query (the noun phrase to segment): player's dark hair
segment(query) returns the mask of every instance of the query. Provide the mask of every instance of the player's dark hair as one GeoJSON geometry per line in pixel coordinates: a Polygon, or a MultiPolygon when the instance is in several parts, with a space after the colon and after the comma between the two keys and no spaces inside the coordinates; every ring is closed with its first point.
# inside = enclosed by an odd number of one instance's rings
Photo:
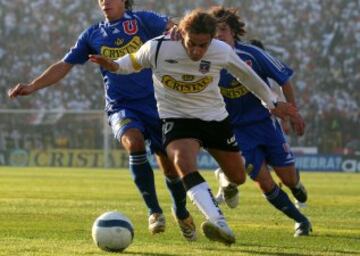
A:
{"type": "Polygon", "coordinates": [[[227,23],[234,34],[234,38],[237,40],[240,40],[240,37],[246,35],[245,24],[241,19],[240,17],[237,13],[239,9],[233,8],[226,8],[222,6],[214,6],[209,10],[210,14],[216,18],[218,23],[227,23]]]}
{"type": "Polygon", "coordinates": [[[208,13],[202,9],[195,9],[188,14],[180,21],[179,26],[179,30],[184,32],[196,34],[209,34],[212,38],[215,36],[216,30],[216,26],[217,22],[215,18],[208,13]]]}
{"type": "Polygon", "coordinates": [[[263,42],[257,39],[251,39],[250,42],[251,44],[263,50],[265,50],[264,44],[262,43],[263,42]]]}
{"type": "Polygon", "coordinates": [[[125,9],[129,11],[131,11],[133,7],[134,1],[132,0],[125,0],[125,9]]]}

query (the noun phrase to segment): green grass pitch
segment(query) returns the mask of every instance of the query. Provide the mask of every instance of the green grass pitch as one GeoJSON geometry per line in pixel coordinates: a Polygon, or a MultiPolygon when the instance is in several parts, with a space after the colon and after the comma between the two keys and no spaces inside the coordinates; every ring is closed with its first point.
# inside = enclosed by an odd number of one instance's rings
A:
{"type": "MultiPolygon", "coordinates": [[[[1,167],[0,172],[0,255],[9,256],[25,255],[30,256],[110,255],[114,254],[101,251],[93,243],[91,237],[91,226],[96,217],[106,211],[117,210],[128,216],[135,225],[135,237],[133,243],[122,253],[126,255],[165,256],[206,255],[360,255],[360,174],[340,173],[303,173],[302,178],[309,192],[308,207],[302,210],[311,218],[314,231],[310,237],[293,238],[293,222],[270,206],[264,199],[250,179],[241,188],[241,205],[236,209],[228,209],[222,205],[223,211],[235,233],[237,238],[236,244],[230,247],[208,241],[200,232],[198,241],[189,243],[183,239],[170,213],[171,201],[161,174],[156,171],[156,180],[159,198],[167,220],[167,228],[165,233],[153,236],[147,231],[147,212],[127,170],[66,169],[44,168],[9,168],[1,167]]],[[[188,204],[198,227],[204,219],[188,199],[188,204]]],[[[216,185],[213,172],[201,172],[216,193],[216,185]]]]}

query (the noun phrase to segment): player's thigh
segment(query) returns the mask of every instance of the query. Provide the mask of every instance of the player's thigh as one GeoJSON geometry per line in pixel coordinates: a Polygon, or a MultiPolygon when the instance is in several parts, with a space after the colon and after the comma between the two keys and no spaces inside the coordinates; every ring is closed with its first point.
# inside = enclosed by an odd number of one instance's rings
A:
{"type": "Polygon", "coordinates": [[[220,167],[231,182],[233,182],[237,184],[241,184],[244,183],[246,179],[244,162],[242,157],[239,151],[228,151],[216,149],[211,148],[213,149],[208,149],[209,152],[214,158],[218,163],[220,167]]]}
{"type": "Polygon", "coordinates": [[[275,172],[282,182],[284,184],[288,187],[293,188],[297,184],[298,180],[298,176],[296,170],[295,165],[291,164],[293,165],[278,167],[273,167],[275,172]]]}
{"type": "Polygon", "coordinates": [[[191,138],[185,138],[173,140],[168,143],[166,147],[167,154],[180,176],[183,177],[190,173],[197,171],[197,155],[200,149],[199,141],[191,138]]]}

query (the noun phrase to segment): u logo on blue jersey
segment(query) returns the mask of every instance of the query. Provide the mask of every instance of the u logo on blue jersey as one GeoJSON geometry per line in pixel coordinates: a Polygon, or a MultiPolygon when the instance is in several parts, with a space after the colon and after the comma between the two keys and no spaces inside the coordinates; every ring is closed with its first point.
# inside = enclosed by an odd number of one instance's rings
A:
{"type": "Polygon", "coordinates": [[[128,20],[122,23],[123,27],[125,33],[129,35],[133,35],[137,33],[138,32],[138,28],[137,21],[135,20],[128,20]]]}

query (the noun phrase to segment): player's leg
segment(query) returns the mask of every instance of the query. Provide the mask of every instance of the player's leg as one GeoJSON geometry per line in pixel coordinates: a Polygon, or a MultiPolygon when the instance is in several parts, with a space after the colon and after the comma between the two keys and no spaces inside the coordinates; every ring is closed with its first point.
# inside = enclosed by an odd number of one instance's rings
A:
{"type": "Polygon", "coordinates": [[[143,133],[144,127],[133,112],[125,110],[112,114],[109,119],[113,132],[115,136],[123,146],[129,155],[129,168],[132,174],[133,179],[149,211],[149,231],[154,234],[159,232],[163,232],[165,228],[165,219],[160,206],[158,200],[155,188],[154,174],[149,162],[148,162],[143,133]]]}
{"type": "Polygon", "coordinates": [[[299,211],[291,201],[288,196],[274,181],[270,173],[265,164],[263,164],[259,173],[254,180],[258,186],[263,192],[265,197],[268,201],[271,204],[280,211],[282,212],[290,218],[294,220],[296,223],[303,224],[302,230],[296,230],[295,236],[304,235],[308,235],[311,229],[311,225],[307,218],[299,211]]]}
{"type": "Polygon", "coordinates": [[[238,185],[243,184],[246,178],[244,168],[244,162],[239,152],[231,152],[213,149],[208,149],[209,152],[219,164],[220,168],[215,171],[215,176],[219,184],[219,188],[218,192],[216,196],[216,201],[220,204],[223,200],[229,208],[236,208],[239,203],[239,194],[238,185]]]}
{"type": "Polygon", "coordinates": [[[196,231],[194,222],[192,217],[189,212],[186,208],[186,193],[185,189],[177,172],[174,166],[169,159],[166,154],[162,141],[162,134],[161,121],[158,117],[153,115],[150,117],[147,115],[142,117],[142,120],[146,127],[146,131],[145,133],[149,141],[150,149],[154,154],[160,169],[165,176],[165,181],[173,201],[172,213],[178,224],[183,235],[187,240],[192,241],[196,239],[196,231]]]}
{"type": "Polygon", "coordinates": [[[202,225],[203,232],[207,238],[227,244],[235,243],[235,236],[229,228],[221,211],[214,199],[211,191],[206,181],[197,170],[197,155],[200,149],[200,142],[196,139],[198,136],[197,132],[199,123],[197,121],[185,119],[169,119],[164,121],[163,126],[163,131],[165,138],[165,143],[167,154],[174,165],[181,178],[188,196],[191,200],[198,208],[207,220],[202,225]]]}
{"type": "Polygon", "coordinates": [[[160,207],[156,192],[155,185],[153,170],[148,161],[143,134],[137,129],[132,128],[126,131],[121,138],[122,144],[126,150],[129,154],[129,167],[132,173],[133,178],[135,183],[141,194],[149,210],[149,229],[151,233],[156,234],[154,233],[164,232],[165,228],[165,218],[160,207]]]}
{"type": "MultiPolygon", "coordinates": [[[[293,154],[290,149],[284,138],[279,124],[276,121],[276,126],[274,126],[278,128],[273,129],[273,142],[269,143],[262,148],[266,159],[267,159],[267,163],[273,167],[276,173],[280,178],[284,184],[294,188],[299,181],[296,172],[294,165],[295,161],[293,154]]],[[[271,201],[271,198],[277,195],[280,199],[275,202],[274,207],[276,203],[280,207],[287,207],[283,211],[284,213],[295,221],[295,232],[294,236],[310,235],[309,234],[311,230],[311,226],[310,222],[295,206],[289,199],[285,192],[276,186],[272,191],[266,193],[268,200],[271,201]]]]}
{"type": "Polygon", "coordinates": [[[165,176],[166,182],[167,187],[170,193],[173,202],[172,213],[181,230],[182,234],[187,240],[192,241],[196,240],[196,228],[192,217],[186,207],[186,192],[182,182],[173,165],[167,156],[163,153],[157,152],[155,156],[160,169],[162,170],[165,176]]]}
{"type": "Polygon", "coordinates": [[[216,176],[219,182],[219,191],[221,196],[223,196],[226,203],[230,208],[234,208],[238,205],[239,199],[239,194],[237,186],[245,182],[246,179],[244,161],[240,153],[237,141],[232,128],[228,120],[227,119],[220,122],[212,122],[211,129],[203,130],[202,132],[207,139],[206,147],[208,151],[215,159],[218,163],[220,167],[215,173],[216,176]]]}
{"type": "Polygon", "coordinates": [[[296,169],[294,165],[289,165],[291,166],[278,167],[274,167],[274,169],[277,175],[281,180],[282,183],[288,187],[291,191],[296,200],[302,204],[304,204],[307,200],[307,192],[305,188],[300,179],[299,171],[296,169]]]}
{"type": "Polygon", "coordinates": [[[298,210],[288,196],[274,181],[268,169],[264,162],[261,167],[260,171],[254,180],[263,193],[265,197],[268,201],[271,204],[277,209],[282,212],[297,223],[303,223],[308,226],[307,228],[303,227],[304,230],[296,230],[295,236],[304,235],[308,235],[311,229],[311,225],[307,218],[298,210]]]}
{"type": "Polygon", "coordinates": [[[305,188],[301,182],[299,173],[295,167],[295,161],[294,156],[291,150],[289,145],[286,141],[285,136],[278,121],[269,121],[264,124],[263,130],[266,134],[267,138],[265,142],[266,146],[266,153],[267,163],[271,165],[281,180],[283,184],[290,188],[295,198],[301,203],[305,203],[307,199],[307,192],[305,188]]]}

